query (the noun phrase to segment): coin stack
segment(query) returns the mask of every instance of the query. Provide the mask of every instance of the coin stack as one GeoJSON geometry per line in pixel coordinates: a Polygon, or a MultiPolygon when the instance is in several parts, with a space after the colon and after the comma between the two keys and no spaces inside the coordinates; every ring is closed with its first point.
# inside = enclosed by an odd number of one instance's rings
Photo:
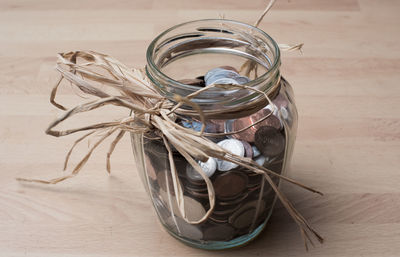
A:
{"type": "MultiPolygon", "coordinates": [[[[275,193],[262,175],[253,172],[228,161],[210,158],[205,162],[197,161],[204,172],[212,181],[216,198],[215,207],[212,213],[206,221],[198,225],[192,225],[185,222],[178,209],[170,170],[167,150],[160,140],[145,139],[145,156],[147,173],[154,205],[162,221],[169,229],[182,236],[192,240],[217,241],[228,241],[239,236],[250,233],[266,220],[271,211],[275,197],[275,193]]],[[[282,172],[283,160],[286,140],[281,121],[276,114],[271,113],[272,108],[268,106],[249,116],[233,120],[210,120],[205,124],[206,132],[218,133],[240,131],[229,136],[212,138],[219,146],[236,155],[252,159],[260,165],[278,173],[282,172]],[[269,117],[260,122],[256,122],[268,115],[269,117]]],[[[174,152],[174,160],[184,192],[185,209],[188,220],[197,220],[204,216],[209,207],[207,186],[203,179],[185,159],[178,152],[174,152]]],[[[200,84],[208,85],[214,83],[248,83],[248,78],[239,75],[237,71],[231,67],[224,66],[210,71],[204,76],[203,82],[196,81],[200,84]]],[[[191,119],[183,119],[178,121],[182,126],[200,131],[202,124],[198,121],[191,119]]],[[[275,183],[279,182],[278,178],[273,177],[275,183]]],[[[197,80],[203,80],[200,76],[197,80]]]]}

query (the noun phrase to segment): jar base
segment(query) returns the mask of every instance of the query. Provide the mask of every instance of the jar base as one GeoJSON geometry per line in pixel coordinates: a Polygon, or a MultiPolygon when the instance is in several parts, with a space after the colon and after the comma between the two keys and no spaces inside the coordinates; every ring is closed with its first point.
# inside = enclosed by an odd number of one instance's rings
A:
{"type": "Polygon", "coordinates": [[[220,250],[232,248],[240,247],[245,245],[254,239],[262,232],[265,227],[268,220],[267,218],[263,223],[256,228],[252,233],[241,236],[229,241],[209,241],[201,243],[202,242],[194,241],[189,239],[183,238],[171,231],[167,229],[166,229],[168,233],[169,233],[175,238],[187,245],[197,248],[207,250],[220,250]]]}

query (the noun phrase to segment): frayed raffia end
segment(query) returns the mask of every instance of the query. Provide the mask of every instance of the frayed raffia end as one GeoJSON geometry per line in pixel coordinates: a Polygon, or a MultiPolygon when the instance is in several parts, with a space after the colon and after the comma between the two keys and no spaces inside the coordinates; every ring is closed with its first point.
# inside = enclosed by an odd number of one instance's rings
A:
{"type": "MultiPolygon", "coordinates": [[[[70,174],[55,179],[49,180],[17,178],[18,181],[51,184],[55,184],[77,175],[88,160],[95,149],[107,138],[117,133],[110,146],[107,156],[107,171],[110,172],[110,158],[116,146],[126,132],[143,133],[151,132],[159,136],[163,141],[167,149],[174,191],[179,210],[184,220],[191,224],[198,224],[204,222],[213,212],[215,204],[215,193],[212,183],[195,160],[200,160],[204,161],[211,157],[235,163],[258,174],[262,174],[270,185],[299,228],[305,244],[306,249],[308,249],[308,242],[314,245],[310,233],[322,244],[323,239],[294,207],[273,181],[270,176],[275,176],[281,179],[315,193],[322,195],[322,193],[296,181],[267,169],[250,159],[232,154],[205,137],[204,129],[205,117],[224,117],[224,110],[211,110],[206,113],[196,104],[190,100],[202,92],[215,87],[230,89],[245,89],[254,91],[264,96],[264,101],[254,102],[252,107],[256,109],[266,101],[276,108],[270,100],[267,93],[258,90],[244,85],[220,85],[216,84],[205,87],[185,97],[176,95],[173,103],[162,96],[156,91],[141,70],[135,69],[131,70],[115,59],[107,55],[90,51],[76,51],[58,55],[57,71],[62,75],[51,92],[50,101],[53,105],[66,112],[47,127],[46,133],[57,137],[64,136],[83,131],[89,131],[73,143],[73,145],[65,158],[64,169],[68,167],[68,160],[75,146],[87,138],[100,137],[92,146],[84,157],[74,168],[70,174]],[[184,157],[205,180],[208,191],[210,207],[204,216],[198,220],[189,220],[186,214],[182,186],[178,177],[171,149],[171,144],[184,157]],[[77,114],[90,111],[106,105],[114,105],[131,110],[134,115],[112,122],[105,122],[68,130],[55,130],[57,125],[77,114]],[[69,109],[55,101],[60,82],[65,79],[82,92],[100,98],[79,105],[69,109]],[[197,132],[183,127],[175,123],[175,115],[197,115],[203,123],[201,131],[197,132]],[[179,108],[184,104],[194,107],[190,114],[186,110],[179,108]],[[105,89],[112,89],[118,93],[112,94],[108,93],[105,89]]],[[[247,113],[249,108],[247,105],[230,111],[239,116],[247,113]]],[[[295,46],[282,46],[289,51],[301,49],[302,44],[295,46]]],[[[256,24],[257,26],[273,4],[272,0],[256,24]]],[[[279,88],[278,82],[273,89],[279,88]]],[[[287,133],[287,124],[283,124],[287,133]]],[[[257,122],[264,120],[267,116],[257,122]]]]}

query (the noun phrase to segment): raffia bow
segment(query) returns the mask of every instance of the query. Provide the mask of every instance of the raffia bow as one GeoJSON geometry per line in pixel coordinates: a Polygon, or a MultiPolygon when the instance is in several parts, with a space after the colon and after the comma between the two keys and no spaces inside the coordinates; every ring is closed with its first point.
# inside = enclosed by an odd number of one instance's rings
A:
{"type": "MultiPolygon", "coordinates": [[[[270,100],[267,93],[242,85],[222,85],[214,84],[203,88],[185,97],[175,95],[172,101],[165,98],[156,90],[144,74],[142,70],[129,68],[115,59],[107,55],[90,51],[78,51],[59,54],[56,68],[61,76],[51,93],[50,101],[54,106],[66,112],[47,127],[46,133],[56,137],[66,136],[77,132],[88,131],[83,136],[76,140],[66,157],[64,168],[66,170],[71,153],[76,145],[88,137],[101,134],[100,138],[95,142],[84,157],[74,168],[70,174],[50,180],[44,180],[17,178],[21,181],[36,182],[50,184],[54,184],[76,176],[98,146],[107,138],[116,133],[107,154],[107,171],[110,172],[110,157],[116,146],[126,132],[145,134],[150,132],[161,138],[167,148],[173,185],[178,208],[184,220],[191,224],[198,224],[204,222],[213,212],[215,204],[215,192],[211,181],[198,164],[197,160],[206,161],[210,158],[215,158],[228,161],[239,165],[255,173],[263,175],[293,219],[298,225],[306,247],[308,242],[313,243],[309,233],[315,236],[322,243],[323,239],[294,207],[273,181],[270,176],[274,176],[315,193],[322,194],[318,191],[259,165],[251,159],[232,154],[207,138],[207,136],[215,136],[215,134],[204,133],[205,124],[208,117],[218,115],[222,117],[227,114],[222,110],[216,113],[206,113],[196,104],[190,100],[202,92],[217,87],[227,89],[245,89],[254,91],[265,97],[259,103],[267,101],[274,106],[270,100]],[[210,207],[204,216],[198,220],[189,220],[186,214],[182,186],[176,170],[172,153],[171,145],[187,160],[206,182],[210,207]],[[77,114],[100,108],[106,105],[116,105],[130,110],[134,115],[116,121],[99,123],[74,129],[62,130],[54,129],[57,125],[77,114]],[[87,102],[68,109],[55,100],[59,86],[64,78],[84,93],[97,97],[97,100],[87,102]],[[198,117],[203,125],[199,132],[185,128],[174,122],[178,115],[186,115],[198,117]],[[180,107],[187,105],[192,106],[191,111],[180,107]],[[110,88],[115,93],[108,93],[110,88]]],[[[234,110],[234,112],[249,111],[248,105],[241,110],[234,110]]],[[[255,123],[261,122],[270,116],[266,116],[255,123]]],[[[300,46],[287,47],[288,51],[300,46]]],[[[242,132],[255,124],[248,127],[234,133],[242,132]]],[[[269,10],[269,6],[260,18],[269,10]]],[[[287,124],[283,123],[286,132],[287,124]]],[[[258,108],[256,102],[253,107],[258,108]]],[[[262,188],[265,180],[262,180],[262,188]]]]}

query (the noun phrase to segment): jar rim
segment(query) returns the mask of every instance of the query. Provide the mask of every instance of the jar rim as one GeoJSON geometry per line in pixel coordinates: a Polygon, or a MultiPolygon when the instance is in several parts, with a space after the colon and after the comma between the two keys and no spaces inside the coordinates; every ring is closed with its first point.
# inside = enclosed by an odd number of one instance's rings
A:
{"type": "MultiPolygon", "coordinates": [[[[261,75],[254,79],[244,84],[248,86],[256,85],[261,82],[267,79],[270,74],[273,73],[280,64],[280,50],[278,45],[274,39],[268,34],[262,30],[249,24],[242,22],[233,20],[223,19],[202,19],[198,20],[194,20],[178,24],[168,29],[161,33],[155,38],[152,41],[149,45],[147,49],[146,54],[147,63],[151,70],[157,70],[157,75],[165,81],[174,85],[178,86],[182,88],[194,90],[198,90],[202,87],[184,84],[170,77],[161,71],[157,66],[154,61],[153,56],[154,49],[159,40],[164,36],[170,32],[181,27],[195,23],[206,22],[226,22],[246,27],[252,30],[256,31],[265,37],[271,42],[274,49],[275,54],[274,59],[269,69],[261,75]]],[[[146,72],[148,72],[146,66],[146,72]]]]}

